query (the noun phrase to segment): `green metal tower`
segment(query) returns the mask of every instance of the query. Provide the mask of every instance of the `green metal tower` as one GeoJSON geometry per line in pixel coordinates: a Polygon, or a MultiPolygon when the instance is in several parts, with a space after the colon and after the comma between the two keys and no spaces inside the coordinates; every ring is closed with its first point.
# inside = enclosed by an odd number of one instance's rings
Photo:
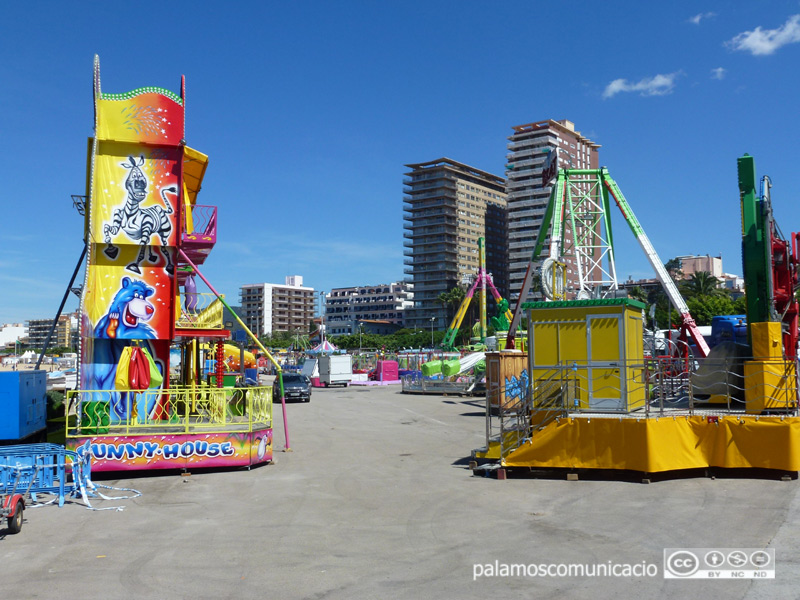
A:
{"type": "MultiPolygon", "coordinates": [[[[742,241],[743,273],[746,295],[748,323],[771,321],[772,278],[770,266],[772,262],[770,243],[770,237],[763,199],[757,194],[754,158],[746,154],[737,160],[738,182],[740,194],[742,225],[742,241]]],[[[748,328],[748,343],[752,343],[749,326],[748,328]]]]}

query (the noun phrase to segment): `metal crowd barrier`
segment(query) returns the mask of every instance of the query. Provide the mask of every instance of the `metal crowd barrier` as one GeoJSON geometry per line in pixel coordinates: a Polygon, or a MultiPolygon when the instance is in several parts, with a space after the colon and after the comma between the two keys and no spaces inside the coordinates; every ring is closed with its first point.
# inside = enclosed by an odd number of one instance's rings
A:
{"type": "Polygon", "coordinates": [[[67,411],[67,438],[91,435],[132,435],[159,432],[165,433],[232,432],[250,431],[270,426],[272,422],[272,388],[264,386],[233,388],[219,388],[208,386],[145,390],[75,390],[68,392],[65,404],[67,411]]]}

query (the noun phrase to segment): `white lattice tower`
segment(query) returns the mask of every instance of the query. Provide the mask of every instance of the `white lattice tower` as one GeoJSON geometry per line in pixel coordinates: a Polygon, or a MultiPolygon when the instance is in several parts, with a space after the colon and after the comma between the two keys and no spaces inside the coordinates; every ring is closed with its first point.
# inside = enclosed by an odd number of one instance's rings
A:
{"type": "MultiPolygon", "coordinates": [[[[561,255],[565,258],[572,258],[578,279],[578,287],[575,291],[579,299],[594,298],[604,298],[613,295],[618,288],[607,200],[604,196],[603,188],[600,178],[593,173],[565,170],[564,227],[571,232],[571,241],[563,245],[561,255]]],[[[567,236],[563,235],[562,240],[566,241],[567,236]]]]}

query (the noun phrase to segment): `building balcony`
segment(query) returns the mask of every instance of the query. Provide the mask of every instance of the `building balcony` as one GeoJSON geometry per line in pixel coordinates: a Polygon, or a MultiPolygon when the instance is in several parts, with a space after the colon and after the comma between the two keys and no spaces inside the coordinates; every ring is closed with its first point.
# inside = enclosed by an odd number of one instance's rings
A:
{"type": "Polygon", "coordinates": [[[454,182],[446,182],[442,181],[435,184],[427,185],[423,186],[405,187],[403,191],[404,194],[415,199],[429,195],[445,195],[453,192],[456,190],[456,186],[454,182]]]}
{"type": "Polygon", "coordinates": [[[515,211],[509,214],[508,226],[511,227],[512,224],[517,223],[524,223],[529,224],[532,222],[539,222],[546,211],[542,208],[531,209],[515,211]]]}
{"type": "Polygon", "coordinates": [[[424,235],[428,233],[434,233],[442,231],[455,232],[457,229],[457,221],[455,215],[455,211],[453,211],[453,216],[447,216],[442,214],[426,216],[420,216],[408,222],[408,227],[405,227],[406,230],[415,235],[424,235]]]}
{"type": "Polygon", "coordinates": [[[513,135],[514,141],[510,141],[507,145],[507,149],[510,151],[518,152],[524,149],[532,149],[536,147],[550,145],[555,146],[557,143],[557,137],[552,135],[538,133],[546,129],[546,125],[540,129],[513,135]]]}
{"type": "Polygon", "coordinates": [[[420,262],[429,262],[433,260],[438,262],[448,256],[455,261],[458,253],[455,244],[436,244],[427,247],[420,245],[414,248],[413,256],[418,258],[420,262]]]}
{"type": "MultiPolygon", "coordinates": [[[[530,186],[533,190],[535,180],[529,179],[510,178],[507,180],[506,187],[507,193],[512,193],[515,191],[523,189],[530,186]]],[[[541,180],[540,179],[535,183],[538,184],[534,187],[541,187],[540,184],[541,180]]]]}
{"type": "Polygon", "coordinates": [[[418,284],[424,284],[431,281],[448,280],[457,280],[459,277],[459,272],[455,267],[451,269],[441,269],[426,271],[419,271],[409,270],[409,275],[411,275],[409,282],[415,286],[415,295],[416,293],[418,284]]]}
{"type": "Polygon", "coordinates": [[[453,251],[449,260],[444,259],[444,257],[433,253],[427,254],[405,254],[404,265],[411,266],[416,266],[420,270],[434,270],[438,269],[442,270],[451,268],[455,269],[456,265],[457,253],[453,251]]]}
{"type": "Polygon", "coordinates": [[[438,280],[440,281],[433,281],[429,283],[418,284],[419,288],[418,288],[421,296],[432,293],[438,294],[438,292],[445,292],[453,287],[452,285],[449,285],[447,281],[438,280]]]}
{"type": "Polygon", "coordinates": [[[433,236],[438,236],[437,239],[444,239],[441,237],[448,233],[455,234],[456,230],[455,225],[451,226],[441,225],[430,225],[426,226],[421,226],[412,231],[408,231],[404,232],[403,237],[407,239],[419,239],[430,238],[433,236]]]}
{"type": "Polygon", "coordinates": [[[413,225],[421,218],[429,218],[444,217],[455,218],[456,212],[456,203],[454,199],[448,199],[440,198],[440,199],[421,204],[409,209],[407,207],[408,214],[404,215],[404,221],[408,222],[413,225]]]}
{"type": "Polygon", "coordinates": [[[421,235],[404,241],[404,246],[411,248],[423,247],[432,248],[433,246],[440,247],[444,245],[449,246],[449,245],[456,246],[455,236],[447,236],[444,234],[437,234],[435,235],[421,235]]]}
{"type": "Polygon", "coordinates": [[[549,202],[549,197],[543,194],[541,190],[537,190],[530,194],[521,195],[510,200],[507,213],[510,217],[517,211],[529,209],[545,209],[549,202]]]}
{"type": "Polygon", "coordinates": [[[533,157],[527,156],[517,158],[517,160],[509,161],[509,166],[513,165],[513,172],[517,173],[524,170],[541,168],[544,162],[544,157],[542,156],[533,157]]]}
{"type": "Polygon", "coordinates": [[[521,241],[514,243],[509,243],[509,252],[516,251],[526,251],[527,254],[530,255],[535,245],[534,241],[532,238],[525,241],[521,241]]]}

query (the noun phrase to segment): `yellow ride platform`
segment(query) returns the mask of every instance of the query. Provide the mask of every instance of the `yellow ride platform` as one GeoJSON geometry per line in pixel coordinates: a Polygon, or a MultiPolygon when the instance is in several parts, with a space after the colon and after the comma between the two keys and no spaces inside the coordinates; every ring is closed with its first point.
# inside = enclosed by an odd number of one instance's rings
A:
{"type": "Polygon", "coordinates": [[[529,313],[529,355],[499,353],[495,358],[502,368],[488,368],[492,363],[487,355],[486,447],[473,451],[473,458],[496,461],[503,467],[626,470],[650,473],[703,468],[753,468],[800,472],[800,429],[796,364],[782,355],[780,322],[752,323],[753,359],[739,358],[741,371],[727,359],[718,364],[713,358],[702,359],[703,373],[697,367],[699,361],[681,363],[678,370],[674,361],[642,356],[642,305],[624,298],[568,302],[526,303],[529,313]],[[718,375],[711,389],[725,389],[725,396],[694,395],[709,372],[718,375]]]}
{"type": "Polygon", "coordinates": [[[554,420],[501,460],[501,465],[507,467],[522,467],[632,470],[651,473],[675,470],[711,467],[728,468],[758,468],[800,471],[800,417],[739,415],[713,416],[702,415],[637,418],[633,416],[583,415],[554,420]]]}

